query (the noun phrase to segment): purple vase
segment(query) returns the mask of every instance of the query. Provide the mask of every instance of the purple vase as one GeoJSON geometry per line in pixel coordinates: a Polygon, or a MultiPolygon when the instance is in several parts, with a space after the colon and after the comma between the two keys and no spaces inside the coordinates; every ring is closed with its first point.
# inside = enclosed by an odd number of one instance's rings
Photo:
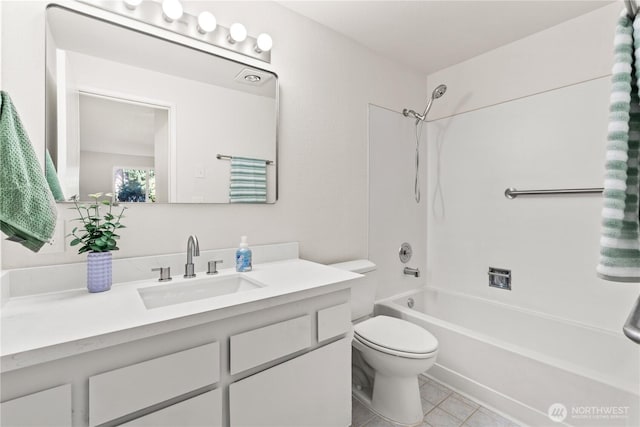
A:
{"type": "Polygon", "coordinates": [[[110,290],[112,283],[112,256],[111,252],[89,252],[87,259],[87,288],[90,293],[104,292],[110,290]]]}

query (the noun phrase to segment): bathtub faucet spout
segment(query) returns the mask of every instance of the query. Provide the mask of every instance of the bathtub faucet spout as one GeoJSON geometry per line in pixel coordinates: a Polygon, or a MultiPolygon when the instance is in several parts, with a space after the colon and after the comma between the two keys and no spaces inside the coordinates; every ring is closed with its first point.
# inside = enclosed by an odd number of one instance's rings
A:
{"type": "Polygon", "coordinates": [[[404,267],[403,274],[408,275],[412,275],[417,278],[418,277],[420,277],[420,273],[419,268],[416,268],[404,267]]]}

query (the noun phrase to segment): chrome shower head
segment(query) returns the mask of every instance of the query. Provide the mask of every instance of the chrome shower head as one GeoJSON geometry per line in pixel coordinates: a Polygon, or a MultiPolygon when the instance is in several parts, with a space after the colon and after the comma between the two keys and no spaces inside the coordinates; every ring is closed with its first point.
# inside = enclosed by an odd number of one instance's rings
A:
{"type": "Polygon", "coordinates": [[[406,117],[410,116],[416,118],[416,124],[420,123],[421,121],[425,121],[427,115],[431,108],[432,104],[434,100],[440,98],[445,94],[447,90],[447,85],[441,84],[436,87],[432,93],[431,98],[428,99],[428,102],[423,113],[421,115],[413,110],[404,109],[402,114],[406,117]]]}
{"type": "Polygon", "coordinates": [[[428,101],[428,103],[423,113],[417,118],[416,125],[420,121],[425,121],[426,117],[432,106],[434,100],[439,98],[443,96],[447,90],[447,86],[443,84],[439,84],[434,90],[431,97],[428,101]]]}
{"type": "Polygon", "coordinates": [[[447,86],[443,84],[437,86],[432,93],[432,99],[437,99],[441,97],[445,94],[447,90],[447,86]]]}

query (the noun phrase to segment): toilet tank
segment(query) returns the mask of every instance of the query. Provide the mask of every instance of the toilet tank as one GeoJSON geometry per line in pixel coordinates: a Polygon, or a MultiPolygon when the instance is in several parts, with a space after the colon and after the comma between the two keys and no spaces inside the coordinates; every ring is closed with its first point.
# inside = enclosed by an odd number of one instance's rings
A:
{"type": "Polygon", "coordinates": [[[352,320],[356,320],[373,314],[374,304],[377,287],[376,266],[373,262],[365,259],[360,259],[334,264],[330,264],[332,267],[365,275],[364,277],[351,281],[351,304],[352,320]]]}

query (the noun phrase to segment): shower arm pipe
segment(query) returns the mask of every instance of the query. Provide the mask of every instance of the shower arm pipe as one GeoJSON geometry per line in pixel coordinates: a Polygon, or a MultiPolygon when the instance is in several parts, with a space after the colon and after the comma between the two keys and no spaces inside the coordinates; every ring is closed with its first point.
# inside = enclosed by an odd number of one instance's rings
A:
{"type": "Polygon", "coordinates": [[[634,0],[624,0],[625,6],[627,10],[627,14],[630,19],[636,18],[635,17],[638,11],[638,7],[636,1],[634,0]]]}
{"type": "Polygon", "coordinates": [[[595,187],[593,188],[562,189],[533,190],[518,190],[514,188],[507,188],[504,193],[505,197],[509,199],[514,199],[520,195],[549,195],[572,194],[601,194],[604,189],[595,187]]]}

